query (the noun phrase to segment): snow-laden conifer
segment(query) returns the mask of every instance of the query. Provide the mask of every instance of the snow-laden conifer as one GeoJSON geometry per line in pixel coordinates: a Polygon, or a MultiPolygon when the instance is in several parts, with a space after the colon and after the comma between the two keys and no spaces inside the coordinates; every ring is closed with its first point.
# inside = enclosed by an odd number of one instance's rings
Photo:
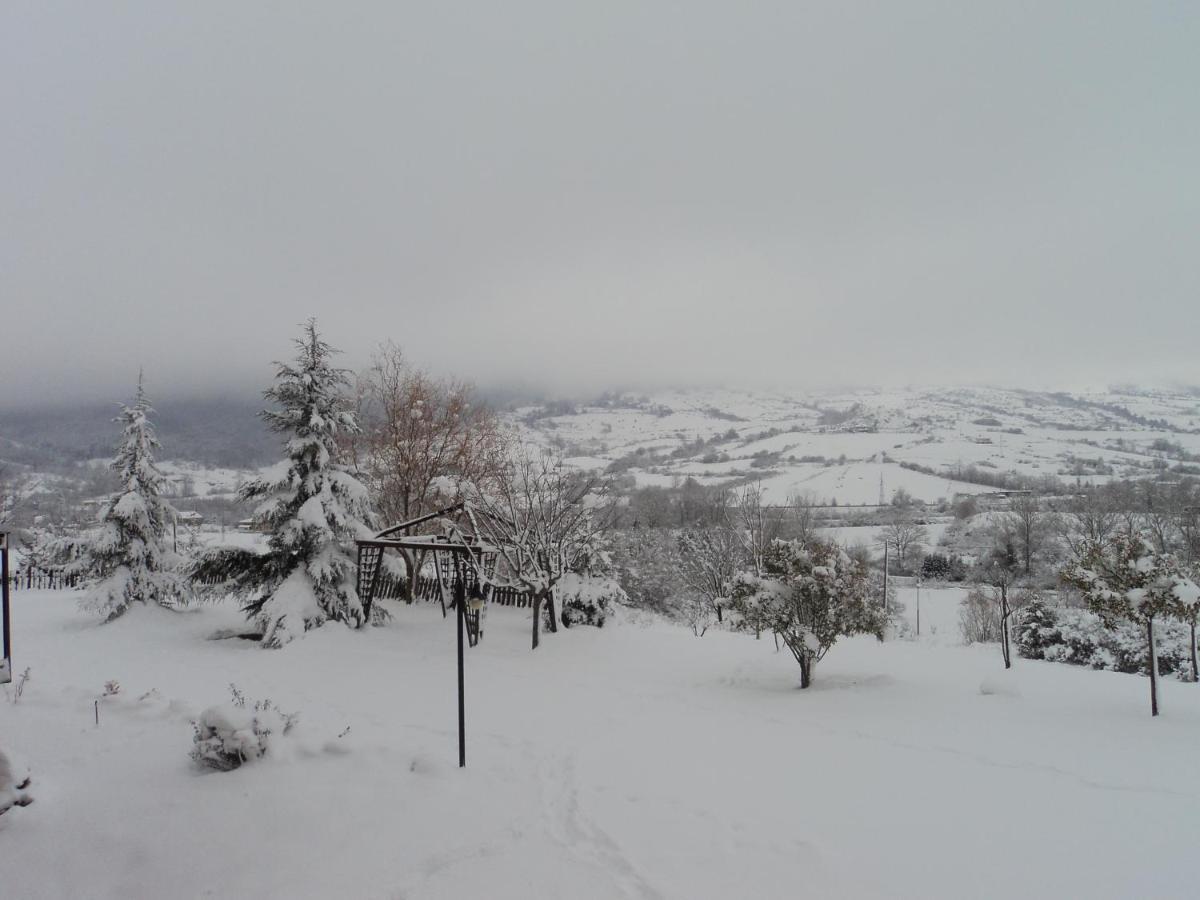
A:
{"type": "Polygon", "coordinates": [[[333,349],[321,339],[314,320],[308,320],[296,342],[297,354],[292,363],[277,363],[276,382],[264,395],[278,407],[261,413],[272,429],[286,436],[284,460],[241,488],[241,499],[255,502],[254,519],[270,536],[265,554],[226,548],[209,553],[197,567],[197,576],[206,581],[222,578],[223,586],[241,596],[248,616],[261,628],[263,645],[276,648],[330,619],[356,628],[365,623],[364,611],[355,587],[356,564],[352,540],[369,535],[370,507],[367,491],[339,460],[339,440],[357,429],[343,392],[348,383],[347,372],[330,365],[333,349]]]}
{"type": "Polygon", "coordinates": [[[81,604],[104,615],[107,622],[117,618],[138,602],[173,608],[185,603],[190,593],[189,582],[181,576],[182,561],[166,538],[176,512],[160,494],[166,479],[154,463],[154,452],[160,446],[149,418],[154,411],[146,395],[140,374],[134,403],[123,406],[121,414],[114,420],[122,425],[122,437],[111,465],[118,475],[119,487],[102,508],[99,530],[84,544],[75,565],[92,579],[81,604]]]}

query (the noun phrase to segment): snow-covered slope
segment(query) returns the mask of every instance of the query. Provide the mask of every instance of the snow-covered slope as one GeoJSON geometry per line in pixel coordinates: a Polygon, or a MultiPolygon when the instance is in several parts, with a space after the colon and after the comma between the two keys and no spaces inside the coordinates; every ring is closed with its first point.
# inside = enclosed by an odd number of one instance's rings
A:
{"type": "Polygon", "coordinates": [[[762,478],[772,501],[781,502],[792,492],[807,492],[818,501],[869,505],[901,488],[925,501],[987,491],[987,486],[969,482],[971,469],[985,476],[1012,472],[1031,478],[1050,477],[1073,483],[1099,483],[1114,477],[1149,477],[1168,469],[1200,474],[1200,397],[1188,392],[1039,393],[992,388],[867,391],[830,395],[706,390],[665,392],[645,397],[613,397],[572,410],[525,408],[513,415],[530,439],[560,449],[578,466],[631,473],[639,483],[667,485],[689,476],[706,483],[762,478]]]}

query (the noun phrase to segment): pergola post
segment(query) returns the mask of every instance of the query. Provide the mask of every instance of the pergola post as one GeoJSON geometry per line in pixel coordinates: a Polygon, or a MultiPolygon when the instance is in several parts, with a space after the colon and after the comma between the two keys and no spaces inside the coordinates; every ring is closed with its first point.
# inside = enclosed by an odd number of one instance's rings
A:
{"type": "Polygon", "coordinates": [[[458,687],[458,726],[459,748],[459,768],[465,767],[466,761],[465,720],[465,684],[464,661],[465,604],[465,587],[463,579],[459,578],[456,582],[454,594],[455,600],[457,627],[457,665],[458,687]]]}

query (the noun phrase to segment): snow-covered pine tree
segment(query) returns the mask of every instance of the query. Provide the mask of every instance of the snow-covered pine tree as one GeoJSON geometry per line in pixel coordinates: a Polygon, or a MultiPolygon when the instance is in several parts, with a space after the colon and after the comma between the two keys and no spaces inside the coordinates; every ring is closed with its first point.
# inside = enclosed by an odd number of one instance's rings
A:
{"type": "Polygon", "coordinates": [[[124,614],[137,601],[175,608],[187,602],[191,591],[188,581],[180,575],[181,561],[166,540],[167,531],[176,513],[160,493],[166,479],[154,463],[153,453],[160,446],[149,418],[154,411],[146,395],[141,373],[133,405],[125,405],[115,421],[122,424],[122,438],[110,467],[118,473],[119,489],[107,502],[100,515],[100,530],[86,544],[78,567],[93,579],[81,604],[104,615],[109,622],[124,614]]]}
{"type": "Polygon", "coordinates": [[[194,572],[202,580],[223,579],[223,587],[243,597],[245,613],[261,628],[263,646],[276,648],[330,619],[358,628],[366,619],[355,585],[356,565],[349,541],[372,535],[369,524],[372,517],[367,490],[339,461],[339,439],[358,428],[343,393],[349,382],[346,371],[330,365],[333,348],[321,339],[314,319],[303,325],[303,336],[295,341],[298,353],[292,363],[277,363],[276,382],[264,395],[279,407],[261,414],[272,429],[286,436],[286,458],[258,478],[244,485],[240,493],[243,500],[256,501],[255,519],[271,533],[266,554],[228,548],[207,553],[194,572]]]}

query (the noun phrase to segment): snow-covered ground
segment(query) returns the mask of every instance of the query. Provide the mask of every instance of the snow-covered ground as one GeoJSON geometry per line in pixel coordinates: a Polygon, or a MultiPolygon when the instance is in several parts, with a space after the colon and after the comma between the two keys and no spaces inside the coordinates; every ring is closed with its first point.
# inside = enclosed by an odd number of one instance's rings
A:
{"type": "Polygon", "coordinates": [[[14,662],[33,671],[20,703],[0,702],[0,737],[33,768],[35,805],[0,817],[0,867],[4,898],[361,897],[370,898],[1089,897],[1195,897],[1200,789],[1200,686],[1165,682],[1163,717],[1150,719],[1144,678],[1020,660],[1004,674],[995,647],[953,647],[951,621],[959,591],[922,591],[922,641],[839,643],[817,670],[813,689],[797,691],[798,668],[771,640],[711,631],[701,640],[682,628],[626,621],[547,636],[536,654],[528,650],[528,613],[491,610],[485,641],[467,657],[468,769],[456,769],[454,631],[432,604],[400,609],[390,626],[357,633],[331,626],[277,652],[207,636],[241,620],[234,607],[204,607],[184,615],[139,609],[115,625],[99,626],[76,609],[71,593],[24,591],[14,597],[14,662]],[[302,720],[273,757],[229,773],[199,773],[189,761],[192,716],[227,697],[230,681],[253,699],[268,697],[302,720]],[[98,728],[92,704],[112,678],[121,692],[102,701],[98,728]]]}

